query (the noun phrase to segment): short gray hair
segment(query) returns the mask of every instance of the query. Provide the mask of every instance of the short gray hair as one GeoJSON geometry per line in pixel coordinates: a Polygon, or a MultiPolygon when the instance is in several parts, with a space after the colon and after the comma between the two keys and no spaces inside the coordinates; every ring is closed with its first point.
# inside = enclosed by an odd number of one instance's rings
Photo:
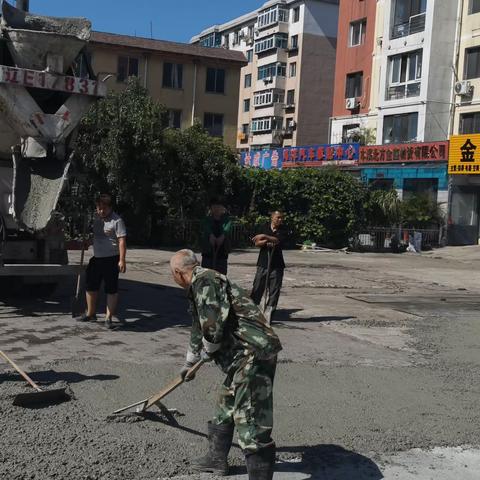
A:
{"type": "Polygon", "coordinates": [[[170,263],[171,263],[172,268],[176,268],[183,271],[190,270],[199,265],[199,262],[195,254],[192,250],[188,249],[182,249],[175,254],[172,258],[170,263]]]}

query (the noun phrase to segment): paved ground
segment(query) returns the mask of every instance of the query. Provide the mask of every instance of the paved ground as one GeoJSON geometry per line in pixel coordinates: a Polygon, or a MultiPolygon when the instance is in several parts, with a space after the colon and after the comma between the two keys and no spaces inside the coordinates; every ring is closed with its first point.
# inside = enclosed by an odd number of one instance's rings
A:
{"type": "MultiPolygon", "coordinates": [[[[476,479],[480,470],[480,356],[479,352],[480,328],[480,247],[448,248],[419,255],[393,255],[287,252],[288,269],[276,327],[284,346],[277,375],[275,398],[275,436],[278,446],[276,479],[295,480],[476,479]]],[[[194,381],[175,392],[164,402],[184,415],[169,419],[155,412],[146,418],[109,416],[113,410],[155,392],[174,376],[184,357],[188,336],[189,317],[186,313],[184,293],[173,285],[167,267],[169,252],[138,250],[129,252],[129,270],[122,280],[123,314],[128,322],[127,328],[110,332],[100,324],[77,325],[68,314],[73,284],[66,282],[51,299],[3,299],[0,303],[0,347],[33,372],[33,377],[47,387],[68,384],[75,399],[65,404],[33,410],[11,406],[12,396],[27,389],[6,365],[0,364],[0,479],[101,479],[105,480],[208,479],[189,474],[189,458],[202,452],[206,425],[221,375],[214,366],[205,366],[194,381]]],[[[254,273],[255,252],[240,252],[232,255],[230,277],[246,287],[251,285],[254,273]]],[[[240,450],[232,449],[233,479],[246,479],[240,450]]]]}

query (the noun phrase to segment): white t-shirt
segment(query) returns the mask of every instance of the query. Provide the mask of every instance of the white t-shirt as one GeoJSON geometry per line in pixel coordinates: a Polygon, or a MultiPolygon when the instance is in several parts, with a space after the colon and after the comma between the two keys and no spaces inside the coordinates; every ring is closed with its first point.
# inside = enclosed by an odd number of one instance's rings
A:
{"type": "Polygon", "coordinates": [[[95,214],[93,222],[93,246],[94,256],[98,258],[112,257],[119,255],[119,245],[118,238],[126,237],[127,233],[125,224],[121,217],[113,211],[108,217],[102,218],[96,214],[95,214]]]}

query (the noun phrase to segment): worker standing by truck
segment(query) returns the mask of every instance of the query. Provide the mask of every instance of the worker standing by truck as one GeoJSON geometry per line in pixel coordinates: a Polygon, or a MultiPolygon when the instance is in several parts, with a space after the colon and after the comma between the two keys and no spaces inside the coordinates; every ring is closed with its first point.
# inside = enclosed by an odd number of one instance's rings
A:
{"type": "Polygon", "coordinates": [[[105,326],[110,329],[114,327],[114,322],[125,325],[125,321],[117,316],[119,273],[126,273],[126,227],[121,217],[113,211],[111,195],[103,194],[96,199],[96,212],[93,223],[93,247],[94,253],[86,270],[86,294],[87,312],[77,320],[84,322],[97,321],[96,310],[99,289],[103,281],[107,300],[107,307],[105,321],[105,326]]]}

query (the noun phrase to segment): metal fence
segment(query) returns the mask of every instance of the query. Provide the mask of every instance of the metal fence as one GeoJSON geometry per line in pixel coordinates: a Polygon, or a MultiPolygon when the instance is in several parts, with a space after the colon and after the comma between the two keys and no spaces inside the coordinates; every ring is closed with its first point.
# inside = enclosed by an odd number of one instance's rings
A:
{"type": "Polygon", "coordinates": [[[398,248],[401,249],[408,245],[411,237],[414,233],[422,233],[422,249],[427,250],[435,247],[439,247],[443,245],[443,238],[444,232],[442,228],[434,229],[419,229],[400,227],[371,227],[362,230],[355,238],[352,246],[354,250],[383,252],[384,251],[394,251],[398,248]]]}

